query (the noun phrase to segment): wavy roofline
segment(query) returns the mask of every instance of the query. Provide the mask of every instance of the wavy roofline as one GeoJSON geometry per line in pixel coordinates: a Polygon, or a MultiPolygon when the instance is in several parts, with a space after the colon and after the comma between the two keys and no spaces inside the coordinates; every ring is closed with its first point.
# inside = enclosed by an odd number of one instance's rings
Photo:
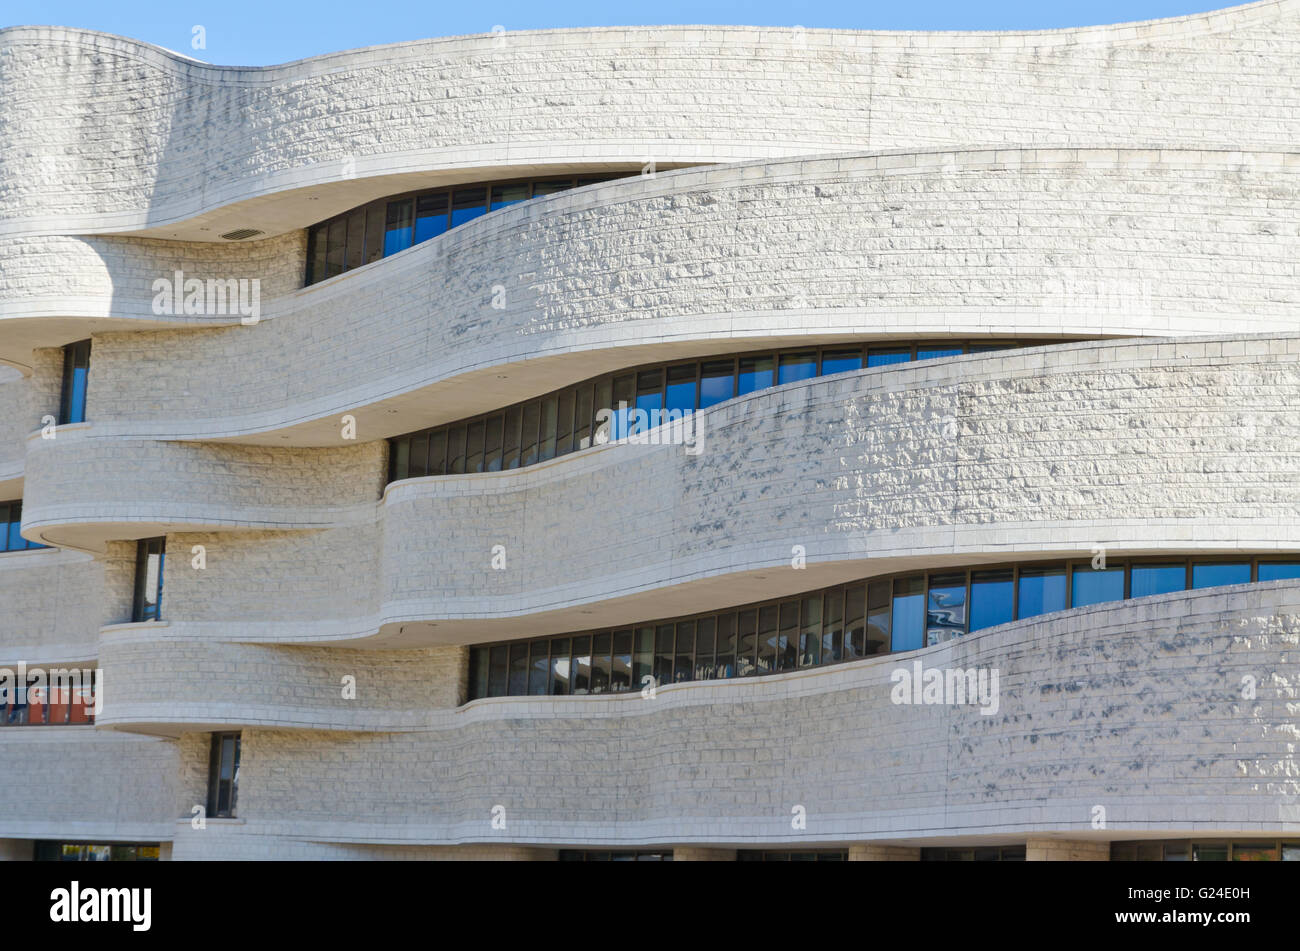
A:
{"type": "MultiPolygon", "coordinates": [[[[569,39],[669,32],[687,33],[790,34],[809,40],[827,40],[826,45],[841,45],[844,39],[879,41],[884,40],[909,40],[907,45],[936,46],[931,40],[993,41],[1000,47],[1006,39],[1054,41],[1043,45],[1060,46],[1062,40],[1075,35],[1091,39],[1143,40],[1192,33],[1213,33],[1244,23],[1300,10],[1300,0],[1258,0],[1254,2],[1170,17],[1079,26],[1032,30],[872,30],[714,24],[674,24],[561,28],[505,31],[507,37],[569,39]]],[[[490,32],[425,38],[333,51],[275,64],[260,65],[212,64],[150,42],[107,32],[71,26],[29,24],[0,28],[0,44],[9,39],[47,39],[77,36],[106,41],[159,55],[185,67],[216,71],[267,73],[315,64],[326,65],[339,58],[356,57],[371,53],[406,50],[431,44],[449,44],[473,47],[486,42],[496,43],[500,34],[490,32]]]]}

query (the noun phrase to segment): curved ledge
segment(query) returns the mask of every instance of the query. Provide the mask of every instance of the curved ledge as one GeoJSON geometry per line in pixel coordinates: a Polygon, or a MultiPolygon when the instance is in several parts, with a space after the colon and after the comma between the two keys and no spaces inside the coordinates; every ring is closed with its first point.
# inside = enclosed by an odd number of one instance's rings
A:
{"type": "Polygon", "coordinates": [[[102,552],[109,540],[151,537],[179,530],[251,531],[285,529],[319,529],[374,520],[374,501],[382,485],[385,444],[369,443],[331,450],[260,448],[194,443],[169,443],[104,437],[96,425],[72,428],[60,427],[54,439],[43,439],[38,431],[27,438],[23,535],[51,545],[102,552]],[[92,472],[95,491],[91,496],[86,491],[92,472]],[[307,491],[304,479],[315,486],[307,491]]]}
{"type": "MultiPolygon", "coordinates": [[[[39,768],[41,795],[11,795],[0,818],[0,836],[29,839],[90,839],[100,841],[170,841],[175,831],[174,817],[179,814],[182,764],[176,744],[154,738],[104,732],[89,726],[29,727],[0,728],[0,763],[14,775],[24,775],[39,768]]],[[[198,769],[198,762],[184,765],[198,769]]]]}
{"type": "Polygon", "coordinates": [[[301,289],[306,256],[306,237],[299,231],[278,238],[226,244],[169,241],[136,237],[43,235],[0,239],[0,346],[5,357],[23,363],[33,348],[59,346],[100,333],[125,330],[158,330],[239,325],[238,297],[216,314],[159,313],[155,308],[154,280],[174,282],[177,271],[186,279],[258,282],[258,304],[301,289]]]}
{"type": "Polygon", "coordinates": [[[1294,115],[1259,124],[1251,77],[1274,84],[1296,75],[1295,31],[1279,27],[1295,18],[1294,0],[1268,0],[1250,6],[1163,21],[1039,33],[893,33],[730,27],[657,27],[537,31],[419,41],[264,68],[213,67],[143,43],[98,33],[49,27],[18,27],[0,31],[0,70],[6,77],[9,132],[2,219],[9,233],[152,230],[160,236],[199,240],[242,226],[280,234],[392,191],[445,181],[462,169],[561,170],[572,164],[700,163],[854,148],[981,141],[994,145],[1053,142],[1069,127],[1088,144],[1180,139],[1192,145],[1237,143],[1245,126],[1261,146],[1288,147],[1300,138],[1294,115]],[[952,89],[964,90],[962,108],[952,109],[952,89]],[[615,62],[621,82],[608,81],[615,62]]]}
{"type": "Polygon", "coordinates": [[[435,710],[459,704],[458,688],[465,680],[466,651],[461,648],[379,651],[318,647],[289,647],[178,639],[159,626],[125,625],[104,629],[99,639],[100,665],[107,687],[103,707],[95,722],[102,728],[171,735],[192,731],[268,727],[337,731],[394,732],[428,729],[435,710]],[[208,675],[214,663],[222,665],[227,674],[218,680],[208,675]]]}
{"type": "Polygon", "coordinates": [[[599,373],[642,363],[766,346],[791,346],[850,338],[1007,337],[1057,338],[1295,332],[1300,291],[1290,275],[1300,248],[1300,154],[1069,149],[879,154],[727,166],[589,186],[497,211],[401,253],[271,301],[257,326],[98,335],[89,412],[123,436],[307,446],[339,445],[338,416],[351,412],[364,439],[387,437],[487,411],[599,373]],[[1207,236],[1170,241],[1170,233],[1207,236]]]}
{"type": "Polygon", "coordinates": [[[1297,551],[1300,534],[1299,423],[1292,409],[1300,398],[1300,336],[1163,342],[1113,341],[957,357],[848,373],[785,385],[720,404],[699,413],[702,452],[691,456],[682,446],[615,443],[510,472],[410,480],[389,486],[376,507],[384,475],[381,444],[334,450],[288,450],[91,438],[32,440],[23,513],[25,534],[81,544],[167,532],[180,550],[209,545],[206,572],[169,558],[164,589],[180,610],[165,612],[180,636],[258,641],[345,640],[380,634],[371,645],[410,647],[484,641],[612,626],[788,595],[853,579],[916,568],[1089,553],[1099,544],[1116,554],[1297,551]],[[790,569],[795,545],[806,549],[806,568],[790,569]],[[491,567],[497,545],[504,546],[506,570],[491,567]]]}
{"type": "Polygon", "coordinates": [[[0,667],[14,668],[21,661],[33,666],[89,661],[96,657],[103,599],[105,592],[104,565],[81,553],[50,548],[0,554],[0,667]]]}
{"type": "Polygon", "coordinates": [[[940,837],[1086,831],[1096,804],[1107,806],[1108,833],[1295,834],[1300,830],[1300,789],[1295,772],[1293,658],[1300,635],[1300,584],[1291,582],[1180,593],[1054,614],[995,628],[907,655],[752,680],[686,684],[661,688],[652,700],[637,694],[565,699],[523,698],[484,700],[454,711],[434,711],[427,731],[385,736],[246,728],[240,788],[250,845],[270,835],[312,841],[444,844],[497,841],[561,845],[578,842],[625,846],[678,842],[786,845],[881,840],[922,844],[940,837]],[[919,663],[926,668],[998,671],[996,705],[896,703],[894,671],[919,663]],[[803,803],[810,819],[806,831],[791,831],[789,807],[803,803]],[[508,832],[492,831],[489,812],[498,802],[508,809],[508,832]],[[1259,684],[1256,700],[1241,701],[1240,679],[1249,673],[1259,684]],[[416,822],[399,807],[417,794],[426,807],[416,822]],[[816,742],[784,742],[790,736],[818,738],[816,742]]]}

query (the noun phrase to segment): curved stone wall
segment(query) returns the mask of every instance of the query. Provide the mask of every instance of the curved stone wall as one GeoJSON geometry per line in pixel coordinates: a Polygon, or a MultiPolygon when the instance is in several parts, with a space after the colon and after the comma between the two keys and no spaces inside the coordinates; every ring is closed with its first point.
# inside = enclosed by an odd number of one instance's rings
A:
{"type": "Polygon", "coordinates": [[[136,41],[85,31],[21,26],[0,32],[0,69],[9,117],[0,202],[8,231],[98,232],[156,227],[162,236],[194,239],[241,226],[283,230],[301,227],[370,198],[443,180],[466,168],[537,171],[574,165],[716,162],[868,147],[1061,144],[1130,145],[1160,141],[1183,145],[1291,147],[1300,137],[1294,96],[1298,61],[1294,0],[1270,0],[1241,8],[1150,23],[1033,33],[935,34],[729,27],[661,27],[536,31],[422,41],[337,54],[261,69],[209,66],[136,41]],[[318,202],[291,193],[312,185],[318,202]]]}
{"type": "Polygon", "coordinates": [[[322,528],[371,518],[374,501],[383,484],[385,444],[374,442],[331,450],[272,448],[100,438],[91,424],[60,428],[56,439],[29,436],[22,531],[31,537],[76,548],[99,549],[110,539],[149,537],[177,527],[241,529],[322,528]]]}
{"type": "Polygon", "coordinates": [[[1087,832],[1097,805],[1105,806],[1108,832],[1157,831],[1166,836],[1289,833],[1296,821],[1295,664],[1300,636],[1300,584],[1289,582],[1191,592],[1064,612],[994,628],[903,657],[886,657],[754,680],[662,686],[652,700],[635,693],[577,698],[497,698],[437,713],[430,731],[384,734],[245,729],[240,786],[242,825],[222,848],[239,857],[260,857],[299,842],[570,844],[609,847],[698,842],[790,848],[875,839],[920,843],[947,836],[1087,832]],[[918,661],[925,667],[998,670],[997,710],[987,714],[975,705],[898,705],[891,700],[893,671],[918,661]],[[807,810],[807,830],[791,830],[792,806],[807,810]],[[505,806],[506,830],[491,829],[493,806],[505,806]],[[1242,701],[1241,678],[1257,680],[1256,699],[1242,701]]]}
{"type": "MultiPolygon", "coordinates": [[[[337,445],[340,414],[355,413],[362,440],[385,437],[492,409],[613,368],[684,356],[866,336],[1083,337],[1296,332],[1300,295],[1292,271],[1300,246],[1300,155],[1277,153],[1068,150],[867,155],[728,167],[592,186],[497,211],[424,244],[310,288],[269,299],[257,326],[97,333],[87,417],[125,434],[186,439],[228,438],[274,445],[337,445]]],[[[130,269],[107,308],[126,316],[149,312],[151,275],[167,277],[196,244],[156,258],[156,273],[130,269]]],[[[197,253],[187,273],[212,275],[226,265],[197,253]]],[[[229,276],[257,270],[251,262],[229,276]]]]}
{"type": "Polygon", "coordinates": [[[200,745],[102,731],[88,726],[64,726],[60,727],[0,728],[0,761],[11,765],[12,784],[0,817],[0,836],[29,839],[155,842],[172,840],[178,816],[190,815],[184,794],[186,773],[198,770],[200,745]]]}
{"type": "Polygon", "coordinates": [[[0,553],[0,664],[96,663],[105,673],[105,707],[94,726],[0,727],[0,761],[11,774],[40,769],[41,789],[2,810],[0,837],[174,842],[178,857],[542,857],[561,847],[902,845],[1088,834],[1098,805],[1114,838],[1295,833],[1300,582],[1271,582],[1134,599],[1019,620],[923,650],[756,678],[663,685],[655,694],[489,698],[466,704],[467,644],[591,630],[738,605],[894,572],[1092,555],[1240,555],[1300,551],[1300,0],[1265,3],[1147,24],[1016,34],[910,34],[702,27],[545,31],[421,41],[257,69],[211,66],[141,43],[87,31],[37,27],[0,29],[0,363],[0,501],[22,498],[23,535],[62,549],[0,553]],[[856,371],[763,390],[701,411],[698,454],[679,445],[607,444],[516,471],[386,482],[386,438],[502,407],[617,368],[761,348],[923,337],[1049,344],[856,371]],[[405,251],[304,289],[305,227],[370,200],[416,188],[576,172],[635,172],[652,161],[656,172],[519,203],[405,251]],[[892,703],[891,676],[911,666],[997,670],[997,708],[892,703]],[[154,280],[259,280],[262,314],[154,314],[154,280]],[[205,798],[210,730],[243,731],[238,816],[194,830],[186,820],[205,798]],[[64,344],[92,338],[85,423],[38,431],[59,410],[64,344]],[[166,535],[160,622],[131,621],[137,538],[166,535]],[[256,241],[222,241],[236,227],[260,230],[256,241]],[[807,831],[791,829],[792,807],[807,809],[807,831]]]}
{"type": "MultiPolygon", "coordinates": [[[[1099,544],[1114,553],[1296,551],[1300,546],[1300,416],[1300,336],[1085,343],[951,358],[854,372],[787,385],[729,401],[699,413],[699,454],[678,445],[607,444],[524,470],[411,480],[390,485],[376,507],[383,478],[382,444],[307,450],[95,438],[95,427],[30,443],[23,528],[28,535],[83,547],[102,546],[107,539],[217,529],[208,569],[192,572],[183,558],[168,561],[166,618],[180,630],[218,628],[255,641],[350,638],[382,632],[392,646],[462,643],[630,622],[810,590],[825,584],[917,567],[1089,552],[1099,544]],[[267,585],[303,586],[302,598],[279,599],[267,585]],[[308,529],[322,532],[237,535],[231,530],[308,529]],[[807,569],[789,570],[794,545],[806,549],[807,569]],[[491,566],[496,545],[504,546],[505,571],[491,566]]],[[[174,543],[184,554],[194,539],[179,533],[174,543]]]]}
{"type": "Polygon", "coordinates": [[[98,633],[105,619],[102,612],[109,593],[105,586],[105,564],[79,552],[44,549],[0,553],[0,666],[13,668],[20,661],[33,666],[46,663],[91,661],[97,656],[98,633]]]}

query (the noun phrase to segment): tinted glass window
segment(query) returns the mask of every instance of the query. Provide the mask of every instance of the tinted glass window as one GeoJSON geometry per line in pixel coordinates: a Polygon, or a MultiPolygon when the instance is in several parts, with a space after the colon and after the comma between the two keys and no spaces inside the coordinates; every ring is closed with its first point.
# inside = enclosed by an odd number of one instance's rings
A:
{"type": "Polygon", "coordinates": [[[537,640],[530,643],[529,695],[546,695],[551,687],[551,670],[549,652],[549,640],[537,640]]]}
{"type": "Polygon", "coordinates": [[[698,621],[696,625],[695,670],[695,680],[713,679],[715,675],[714,661],[716,641],[716,627],[714,618],[705,618],[698,621]]]}
{"type": "Polygon", "coordinates": [[[738,676],[745,676],[754,673],[757,644],[757,612],[751,609],[738,612],[737,618],[738,648],[736,663],[738,676]]]}
{"type": "Polygon", "coordinates": [[[633,689],[641,689],[648,685],[647,677],[653,677],[654,665],[655,635],[654,628],[647,626],[634,629],[633,689]]]}
{"type": "Polygon", "coordinates": [[[961,347],[918,347],[917,352],[917,359],[925,359],[961,355],[962,351],[961,347]]]}
{"type": "Polygon", "coordinates": [[[894,651],[914,650],[921,647],[924,642],[925,615],[924,579],[921,575],[907,578],[896,579],[893,583],[892,640],[894,651]]]}
{"type": "Polygon", "coordinates": [[[699,402],[701,409],[732,398],[734,394],[735,380],[733,360],[720,361],[707,362],[702,365],[699,402]]]}
{"type": "Polygon", "coordinates": [[[692,620],[676,624],[674,682],[688,681],[693,679],[694,667],[695,624],[692,620]]]}
{"type": "Polygon", "coordinates": [[[891,648],[891,584],[887,581],[873,581],[867,585],[867,655],[890,652],[891,648]]]}
{"type": "Polygon", "coordinates": [[[332,277],[344,272],[346,241],[347,228],[346,218],[338,218],[328,224],[327,238],[326,277],[332,277]]]}
{"type": "Polygon", "coordinates": [[[551,641],[551,679],[550,694],[555,695],[565,695],[569,693],[570,671],[570,640],[566,638],[558,638],[551,641]]]}
{"type": "Polygon", "coordinates": [[[853,584],[845,587],[844,627],[845,631],[843,654],[832,658],[834,660],[859,658],[865,656],[866,628],[865,584],[853,584]]]}
{"type": "Polygon", "coordinates": [[[610,689],[611,679],[611,664],[612,636],[608,633],[601,633],[592,637],[591,682],[591,690],[592,694],[605,692],[610,689]]]}
{"type": "Polygon", "coordinates": [[[823,352],[821,374],[825,375],[862,369],[862,354],[860,350],[838,350],[823,352]]]}
{"type": "Polygon", "coordinates": [[[448,229],[448,214],[449,196],[447,192],[419,197],[416,202],[415,243],[425,241],[442,234],[448,229]]]}
{"type": "Polygon", "coordinates": [[[780,356],[779,371],[779,383],[783,384],[800,380],[814,378],[817,374],[817,355],[814,351],[805,353],[787,354],[780,356]]]}
{"type": "Polygon", "coordinates": [[[735,615],[730,613],[717,616],[716,621],[716,653],[715,670],[717,678],[728,678],[736,675],[735,656],[737,650],[735,615]]]}
{"type": "Polygon", "coordinates": [[[453,192],[451,210],[451,226],[455,227],[463,224],[485,213],[486,209],[486,188],[482,187],[459,188],[453,192]]]}
{"type": "Polygon", "coordinates": [[[391,255],[411,246],[412,199],[388,202],[384,242],[384,255],[391,255]]]}
{"type": "Polygon", "coordinates": [[[1220,564],[1192,564],[1192,587],[1195,589],[1218,586],[1248,583],[1251,579],[1251,567],[1249,563],[1224,563],[1220,564]]]}
{"type": "Polygon", "coordinates": [[[526,695],[529,673],[529,646],[527,642],[520,642],[509,645],[509,691],[511,695],[526,695]]]}
{"type": "Polygon", "coordinates": [[[665,409],[689,412],[694,410],[696,395],[696,367],[693,363],[668,368],[665,392],[665,409]]]}
{"type": "Polygon", "coordinates": [[[1300,578],[1300,562],[1260,562],[1258,566],[1258,581],[1270,581],[1294,579],[1300,578]]]}
{"type": "Polygon", "coordinates": [[[610,679],[611,690],[622,691],[630,689],[632,681],[633,646],[634,642],[633,631],[629,630],[614,631],[612,638],[613,648],[610,679]]]}
{"type": "Polygon", "coordinates": [[[85,340],[65,346],[64,350],[63,371],[60,416],[60,424],[80,423],[85,421],[86,396],[91,345],[91,340],[85,340]]]}
{"type": "Polygon", "coordinates": [[[347,217],[347,230],[345,260],[345,270],[351,270],[361,266],[364,262],[365,226],[365,210],[351,212],[347,217]]]}
{"type": "Polygon", "coordinates": [[[822,606],[822,596],[803,597],[800,609],[800,625],[799,662],[800,666],[813,666],[821,664],[822,606]]]}
{"type": "Polygon", "coordinates": [[[1071,582],[1073,608],[1124,599],[1124,568],[1112,568],[1095,570],[1089,566],[1073,568],[1071,582]]]}
{"type": "Polygon", "coordinates": [[[495,210],[527,200],[529,196],[529,187],[528,183],[498,186],[494,186],[492,190],[491,209],[495,210]]]}
{"type": "Polygon", "coordinates": [[[572,693],[576,695],[584,695],[589,693],[591,680],[591,638],[587,636],[573,638],[572,644],[572,693]]]}
{"type": "Polygon", "coordinates": [[[1020,572],[1017,611],[1017,617],[1024,618],[1066,609],[1066,570],[1062,567],[1034,567],[1022,568],[1020,572]]]}
{"type": "Polygon", "coordinates": [[[907,362],[911,361],[911,348],[895,348],[882,350],[871,350],[868,355],[868,367],[875,367],[907,362]]]}
{"type": "Polygon", "coordinates": [[[996,570],[973,572],[971,579],[970,630],[974,631],[1014,620],[1013,573],[1011,569],[996,570]]]}
{"type": "Polygon", "coordinates": [[[1133,566],[1130,587],[1130,597],[1139,597],[1186,590],[1186,565],[1181,563],[1164,565],[1143,564],[1133,566]]]}
{"type": "Polygon", "coordinates": [[[774,375],[774,359],[768,355],[761,357],[741,357],[738,362],[738,395],[743,395],[773,386],[774,375]]]}
{"type": "Polygon", "coordinates": [[[926,645],[931,645],[944,642],[966,632],[966,580],[963,574],[933,575],[930,580],[926,623],[927,627],[926,645]]]}

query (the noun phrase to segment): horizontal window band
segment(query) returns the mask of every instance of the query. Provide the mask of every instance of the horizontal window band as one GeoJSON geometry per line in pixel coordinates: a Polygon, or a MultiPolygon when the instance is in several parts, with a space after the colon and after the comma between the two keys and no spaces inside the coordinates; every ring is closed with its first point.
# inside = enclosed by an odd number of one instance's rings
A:
{"type": "Polygon", "coordinates": [[[933,646],[985,628],[1060,611],[1140,597],[1237,584],[1300,579],[1300,557],[1199,557],[1121,559],[1093,567],[1095,559],[1021,563],[888,575],[746,606],[563,636],[476,645],[470,648],[468,700],[502,696],[562,696],[625,692],[674,683],[738,678],[788,672],[933,646]]]}

